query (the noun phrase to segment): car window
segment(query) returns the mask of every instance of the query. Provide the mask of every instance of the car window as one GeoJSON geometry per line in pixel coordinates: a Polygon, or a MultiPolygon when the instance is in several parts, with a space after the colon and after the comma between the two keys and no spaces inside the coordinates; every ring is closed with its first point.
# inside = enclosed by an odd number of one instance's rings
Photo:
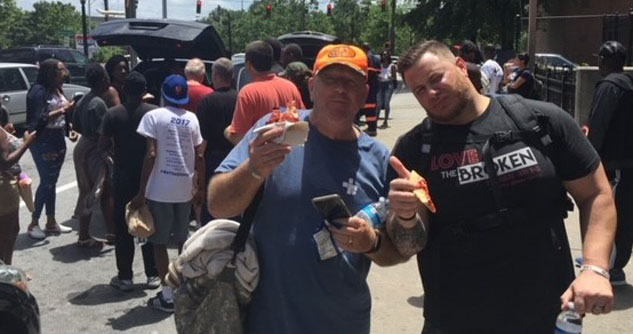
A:
{"type": "Polygon", "coordinates": [[[28,81],[30,85],[33,85],[35,82],[37,78],[38,73],[38,69],[34,67],[23,67],[22,70],[26,76],[28,81]]]}
{"type": "Polygon", "coordinates": [[[68,50],[62,49],[56,49],[53,53],[55,58],[65,63],[76,63],[75,59],[72,54],[68,50]]]}
{"type": "Polygon", "coordinates": [[[50,58],[54,58],[54,56],[52,50],[48,50],[42,49],[38,51],[38,58],[39,62],[41,62],[45,60],[50,58]]]}
{"type": "Polygon", "coordinates": [[[26,83],[25,83],[21,74],[18,68],[0,68],[0,91],[6,92],[9,91],[13,91],[26,90],[27,88],[26,83]]]}
{"type": "Polygon", "coordinates": [[[88,59],[84,56],[84,54],[78,51],[72,50],[74,51],[69,51],[69,52],[74,60],[73,62],[79,64],[86,64],[88,63],[88,59]]]}
{"type": "Polygon", "coordinates": [[[36,59],[34,59],[34,53],[30,50],[8,50],[4,51],[0,51],[0,62],[9,62],[30,63],[35,63],[36,59]]]}

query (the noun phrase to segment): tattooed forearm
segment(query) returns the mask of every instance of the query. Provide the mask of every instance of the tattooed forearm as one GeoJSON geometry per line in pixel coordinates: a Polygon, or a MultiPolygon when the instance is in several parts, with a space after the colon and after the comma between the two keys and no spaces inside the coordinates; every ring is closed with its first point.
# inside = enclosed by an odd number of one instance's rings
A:
{"type": "Polygon", "coordinates": [[[392,215],[387,224],[387,233],[398,251],[404,257],[408,258],[418,253],[425,247],[427,240],[427,231],[425,226],[419,216],[416,214],[416,219],[417,223],[411,228],[405,228],[398,222],[398,218],[392,215]]]}

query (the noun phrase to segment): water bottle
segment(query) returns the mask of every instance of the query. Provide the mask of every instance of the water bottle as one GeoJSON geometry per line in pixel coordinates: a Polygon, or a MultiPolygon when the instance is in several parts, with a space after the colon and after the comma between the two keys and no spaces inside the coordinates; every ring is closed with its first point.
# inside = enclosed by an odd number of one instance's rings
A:
{"type": "Polygon", "coordinates": [[[569,301],[568,306],[568,310],[561,312],[556,321],[556,325],[555,334],[580,334],[582,331],[582,318],[580,314],[575,311],[574,303],[569,301]]]}
{"type": "Polygon", "coordinates": [[[378,202],[372,203],[366,206],[354,215],[370,223],[373,227],[378,229],[384,226],[389,208],[389,201],[383,197],[380,197],[378,202]]]}

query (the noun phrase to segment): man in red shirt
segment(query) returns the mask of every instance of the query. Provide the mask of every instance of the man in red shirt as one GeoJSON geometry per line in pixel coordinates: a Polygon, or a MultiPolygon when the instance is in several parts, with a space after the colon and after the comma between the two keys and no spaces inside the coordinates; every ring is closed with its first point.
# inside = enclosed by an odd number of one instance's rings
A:
{"type": "Polygon", "coordinates": [[[270,45],[263,41],[255,41],[248,44],[245,51],[245,68],[253,81],[242,89],[238,95],[238,99],[232,122],[225,130],[225,136],[232,144],[237,144],[250,128],[263,116],[281,107],[285,107],[288,102],[295,101],[298,109],[305,109],[299,90],[291,81],[277,76],[271,72],[273,60],[273,51],[270,45]]]}
{"type": "Polygon", "coordinates": [[[184,70],[187,81],[190,102],[184,107],[184,109],[195,113],[199,103],[203,97],[213,92],[213,89],[203,84],[206,72],[205,65],[199,58],[193,58],[187,62],[184,70]]]}

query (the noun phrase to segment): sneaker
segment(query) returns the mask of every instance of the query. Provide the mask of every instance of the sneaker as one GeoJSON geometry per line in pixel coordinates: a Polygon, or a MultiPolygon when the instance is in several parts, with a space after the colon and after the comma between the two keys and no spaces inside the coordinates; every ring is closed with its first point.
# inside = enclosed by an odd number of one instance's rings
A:
{"type": "Polygon", "coordinates": [[[41,240],[46,239],[46,235],[37,224],[35,226],[29,229],[28,230],[28,235],[32,238],[37,240],[41,240]]]}
{"type": "Polygon", "coordinates": [[[621,269],[611,269],[610,272],[610,279],[611,285],[616,286],[622,286],[627,284],[626,279],[625,272],[621,269]]]}
{"type": "Polygon", "coordinates": [[[155,289],[161,286],[161,281],[159,277],[157,276],[152,276],[147,278],[146,287],[146,288],[151,289],[155,289]]]}
{"type": "Polygon", "coordinates": [[[72,228],[57,223],[54,227],[52,227],[46,226],[45,231],[46,233],[55,234],[66,233],[70,233],[72,230],[72,228]]]}
{"type": "Polygon", "coordinates": [[[121,291],[128,292],[133,290],[133,281],[131,280],[122,280],[117,277],[115,277],[110,281],[110,286],[114,287],[121,291]]]}
{"type": "Polygon", "coordinates": [[[156,296],[149,299],[148,302],[148,307],[169,313],[173,313],[174,311],[174,306],[173,301],[169,302],[164,299],[162,295],[162,292],[159,292],[156,296]]]}

